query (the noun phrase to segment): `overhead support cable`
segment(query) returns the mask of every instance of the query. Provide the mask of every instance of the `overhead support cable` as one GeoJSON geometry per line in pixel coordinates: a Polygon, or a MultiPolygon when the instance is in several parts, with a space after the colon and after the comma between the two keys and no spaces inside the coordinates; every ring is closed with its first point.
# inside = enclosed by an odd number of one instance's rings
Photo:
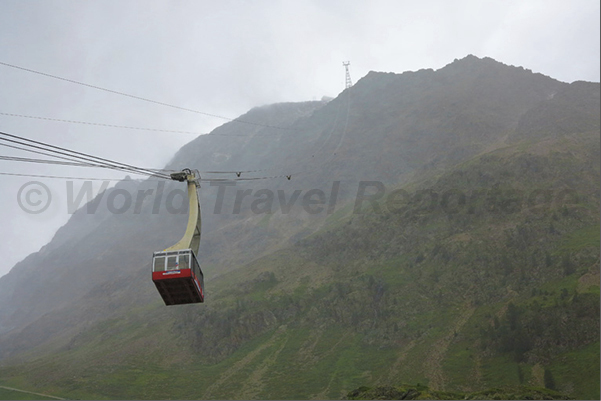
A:
{"type": "MultiPolygon", "coordinates": [[[[13,143],[30,147],[37,149],[46,150],[59,155],[63,155],[72,157],[76,159],[82,160],[87,162],[94,162],[98,163],[98,160],[94,160],[93,158],[89,158],[78,156],[72,155],[68,153],[63,152],[50,149],[40,146],[33,145],[29,143],[18,141],[0,137],[0,141],[7,141],[13,143]]],[[[153,172],[140,171],[135,168],[131,168],[103,162],[99,165],[93,167],[101,167],[106,168],[138,174],[144,175],[157,176],[161,176],[153,172]]],[[[31,149],[21,148],[28,151],[31,149]]],[[[166,176],[162,176],[162,178],[166,178],[166,176]]],[[[94,166],[89,163],[87,163],[91,166],[94,166]]],[[[4,133],[0,133],[0,135],[4,133]]]]}
{"type": "Polygon", "coordinates": [[[101,164],[109,168],[122,171],[127,171],[131,173],[146,175],[157,176],[161,178],[169,179],[168,175],[147,169],[139,168],[128,164],[122,163],[76,151],[34,140],[23,137],[2,132],[0,132],[0,140],[17,144],[61,155],[66,156],[86,162],[101,164]]]}
{"type": "MultiPolygon", "coordinates": [[[[77,159],[69,158],[61,156],[55,154],[42,152],[31,149],[21,147],[7,144],[5,143],[0,143],[0,146],[21,150],[32,153],[39,154],[46,156],[48,156],[72,162],[79,162],[81,161],[77,159]]],[[[80,162],[83,164],[84,164],[88,165],[92,167],[97,167],[95,166],[97,165],[80,162]]],[[[106,166],[102,166],[98,165],[98,167],[108,168],[106,166]]]]}
{"type": "Polygon", "coordinates": [[[193,132],[189,131],[173,130],[152,128],[136,127],[119,125],[103,123],[74,120],[62,119],[46,117],[27,115],[11,113],[0,112],[0,115],[23,118],[43,120],[57,122],[61,122],[75,124],[79,124],[95,126],[99,126],[113,128],[118,128],[134,130],[147,131],[161,132],[168,133],[177,133],[195,135],[204,135],[204,133],[193,132]]]}
{"type": "Polygon", "coordinates": [[[46,164],[63,165],[69,166],[86,167],[97,167],[101,168],[105,166],[100,165],[96,165],[78,162],[71,162],[56,160],[39,159],[16,157],[0,155],[0,160],[8,161],[25,162],[46,164]]]}
{"type": "Polygon", "coordinates": [[[83,177],[62,176],[44,175],[27,174],[21,173],[14,173],[0,172],[0,175],[7,176],[32,177],[30,178],[46,178],[59,179],[82,180],[108,181],[122,181],[122,178],[105,178],[83,177]]]}
{"type": "MultiPolygon", "coordinates": [[[[0,146],[3,146],[32,152],[48,156],[64,159],[67,161],[41,159],[25,158],[12,156],[0,155],[0,160],[20,162],[27,162],[49,164],[83,167],[110,168],[111,167],[105,165],[80,162],[64,157],[60,156],[32,150],[11,145],[0,143],[0,146]]],[[[212,182],[225,181],[229,182],[234,181],[249,181],[276,178],[287,177],[291,175],[284,175],[257,177],[242,177],[241,173],[249,173],[262,171],[264,170],[247,170],[242,172],[232,171],[203,171],[202,174],[236,174],[237,178],[230,179],[226,178],[205,178],[200,180],[203,182],[212,182]]],[[[178,170],[172,170],[158,169],[156,170],[148,169],[146,170],[159,172],[180,171],[178,170]]]]}
{"type": "Polygon", "coordinates": [[[0,61],[0,65],[16,69],[51,78],[87,87],[106,92],[143,101],[168,107],[220,119],[240,123],[277,129],[284,130],[293,130],[293,128],[276,126],[252,122],[247,120],[243,120],[236,118],[232,118],[196,110],[179,106],[164,102],[129,94],[123,92],[110,89],[58,76],[11,64],[0,61]]]}
{"type": "MultiPolygon", "coordinates": [[[[70,179],[75,180],[86,180],[109,181],[122,181],[122,178],[106,178],[88,177],[66,176],[44,175],[29,174],[23,173],[18,173],[0,172],[0,175],[9,176],[31,177],[36,178],[70,179]]],[[[281,176],[259,177],[248,178],[238,179],[215,179],[207,178],[199,179],[198,182],[204,182],[208,183],[215,182],[227,182],[250,181],[269,179],[277,178],[292,177],[288,175],[279,175],[281,176]]],[[[145,179],[151,181],[160,181],[163,179],[145,179]]]]}
{"type": "Polygon", "coordinates": [[[212,137],[224,138],[237,137],[270,137],[274,135],[281,135],[281,132],[273,133],[249,134],[219,134],[195,132],[192,131],[176,130],[142,127],[137,127],[113,124],[75,120],[54,118],[39,116],[28,115],[12,113],[0,112],[0,115],[22,118],[33,119],[74,124],[78,124],[103,127],[125,129],[143,131],[147,131],[169,133],[179,133],[199,136],[204,135],[212,137]]]}

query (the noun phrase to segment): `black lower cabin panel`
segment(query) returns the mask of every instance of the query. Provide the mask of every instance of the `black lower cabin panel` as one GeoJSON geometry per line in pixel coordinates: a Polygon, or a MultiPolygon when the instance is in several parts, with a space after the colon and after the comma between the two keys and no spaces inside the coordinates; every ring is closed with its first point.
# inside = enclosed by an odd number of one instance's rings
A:
{"type": "Polygon", "coordinates": [[[193,278],[188,277],[186,278],[176,278],[154,281],[155,285],[166,305],[175,305],[204,302],[194,283],[193,278]]]}

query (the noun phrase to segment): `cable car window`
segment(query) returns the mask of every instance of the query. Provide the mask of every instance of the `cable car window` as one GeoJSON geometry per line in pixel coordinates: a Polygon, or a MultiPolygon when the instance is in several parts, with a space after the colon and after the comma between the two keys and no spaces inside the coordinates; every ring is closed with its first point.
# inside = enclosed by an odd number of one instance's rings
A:
{"type": "Polygon", "coordinates": [[[195,274],[202,277],[203,275],[200,269],[200,267],[197,261],[195,259],[194,262],[194,266],[195,274]]]}
{"type": "Polygon", "coordinates": [[[197,278],[200,282],[200,285],[202,293],[204,294],[204,279],[203,274],[197,261],[195,257],[193,255],[192,260],[192,262],[194,273],[197,278]]]}
{"type": "Polygon", "coordinates": [[[164,271],[165,269],[165,257],[155,257],[154,262],[154,271],[164,271]]]}
{"type": "Polygon", "coordinates": [[[179,255],[179,265],[180,269],[187,269],[190,267],[189,262],[189,254],[179,255]]]}
{"type": "Polygon", "coordinates": [[[173,270],[178,269],[177,256],[169,256],[167,259],[167,270],[173,270]]]}

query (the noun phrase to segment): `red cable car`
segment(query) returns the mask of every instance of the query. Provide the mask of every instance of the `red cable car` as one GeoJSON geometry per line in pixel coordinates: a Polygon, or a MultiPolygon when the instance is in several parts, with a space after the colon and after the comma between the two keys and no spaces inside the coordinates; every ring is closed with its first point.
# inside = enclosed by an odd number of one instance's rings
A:
{"type": "Polygon", "coordinates": [[[189,217],[187,229],[182,239],[176,244],[171,247],[153,254],[152,278],[155,285],[166,305],[174,305],[204,302],[204,278],[196,257],[200,242],[201,226],[200,204],[197,191],[200,176],[198,172],[192,173],[190,169],[185,169],[181,172],[171,174],[171,178],[180,182],[187,181],[188,185],[189,211],[189,217]]]}
{"type": "Polygon", "coordinates": [[[166,305],[171,305],[204,302],[204,277],[199,265],[194,254],[190,248],[189,250],[155,252],[153,256],[153,267],[152,278],[156,286],[166,305]]]}

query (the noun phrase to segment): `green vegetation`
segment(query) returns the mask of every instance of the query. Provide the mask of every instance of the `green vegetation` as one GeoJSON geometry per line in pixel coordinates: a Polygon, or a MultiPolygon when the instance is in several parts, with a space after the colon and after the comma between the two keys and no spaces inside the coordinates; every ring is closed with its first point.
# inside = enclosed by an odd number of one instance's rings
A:
{"type": "Polygon", "coordinates": [[[599,224],[594,224],[580,229],[579,229],[567,235],[565,241],[560,246],[561,251],[575,252],[585,248],[592,247],[594,248],[599,246],[600,242],[600,233],[601,229],[599,224]]]}
{"type": "Polygon", "coordinates": [[[2,386],[0,384],[0,400],[50,400],[57,399],[52,397],[47,397],[43,395],[36,393],[29,392],[2,386]]]}
{"type": "MultiPolygon", "coordinates": [[[[354,201],[348,192],[333,214],[306,217],[293,214],[229,215],[204,237],[207,301],[202,305],[163,307],[149,279],[147,267],[133,256],[165,242],[174,220],[152,215],[158,225],[137,231],[127,225],[125,215],[90,236],[87,249],[74,244],[68,252],[84,251],[104,266],[136,266],[136,271],[118,271],[109,280],[93,268],[80,282],[96,281],[65,308],[42,315],[15,335],[2,337],[0,377],[6,385],[69,398],[168,399],[337,399],[341,398],[530,399],[599,399],[599,149],[598,106],[586,122],[577,106],[575,116],[559,113],[553,99],[566,103],[559,91],[583,90],[542,77],[502,68],[460,75],[454,65],[435,77],[426,71],[397,77],[372,73],[354,88],[357,103],[349,117],[347,140],[325,171],[299,178],[294,184],[304,188],[326,187],[324,177],[357,182],[357,177],[381,177],[389,188],[407,192],[401,206],[380,198],[375,209],[365,203],[363,213],[353,214],[354,201]],[[106,241],[144,237],[133,245],[106,241]],[[500,79],[503,74],[520,76],[517,81],[500,79]]],[[[289,135],[290,149],[271,152],[279,141],[238,150],[241,164],[262,169],[305,159],[305,142],[330,140],[321,123],[328,120],[325,110],[312,108],[296,128],[306,136],[289,135]],[[269,159],[269,166],[250,165],[254,159],[269,159]]],[[[199,147],[186,149],[191,161],[200,158],[199,147]]],[[[203,147],[203,158],[211,161],[215,148],[203,147]]],[[[44,311],[29,299],[23,310],[44,311]]],[[[342,98],[327,105],[345,110],[342,98]]],[[[232,195],[224,202],[224,209],[233,209],[232,195]]],[[[473,69],[472,58],[457,63],[473,69]]],[[[231,149],[219,144],[218,151],[230,155],[231,149]]],[[[230,124],[218,131],[235,134],[230,124]]],[[[42,293],[33,289],[28,293],[33,300],[42,293]]],[[[71,280],[79,271],[65,273],[71,280]]]]}
{"type": "Polygon", "coordinates": [[[481,400],[483,399],[494,400],[567,400],[572,398],[553,390],[528,387],[511,387],[493,388],[485,390],[473,392],[448,392],[432,390],[425,386],[401,385],[403,386],[379,387],[372,388],[366,387],[361,387],[348,393],[346,399],[355,400],[374,400],[379,399],[390,400],[394,399],[405,400],[481,400]]]}
{"type": "MultiPolygon", "coordinates": [[[[157,309],[139,310],[135,318],[106,320],[76,338],[74,347],[16,370],[0,372],[10,382],[33,374],[45,376],[50,368],[56,375],[31,387],[45,390],[45,383],[60,387],[62,396],[108,398],[342,398],[349,390],[368,383],[392,384],[400,379],[427,384],[438,391],[419,392],[423,398],[481,397],[485,392],[464,394],[460,390],[510,386],[535,386],[562,391],[581,398],[598,398],[598,368],[599,308],[598,285],[583,285],[581,277],[594,273],[599,251],[590,239],[599,227],[588,207],[550,208],[544,212],[486,213],[477,204],[473,210],[450,215],[439,209],[425,214],[420,204],[411,204],[401,213],[349,215],[344,223],[339,215],[331,225],[294,246],[260,259],[239,270],[210,281],[214,296],[205,308],[173,308],[151,317],[157,309]],[[149,330],[154,334],[151,343],[144,334],[149,330]],[[130,348],[139,341],[140,351],[130,348]],[[82,361],[96,361],[91,367],[82,361]],[[145,346],[153,353],[142,352],[145,346]]],[[[463,177],[501,165],[504,171],[512,172],[512,155],[508,159],[482,158],[463,172],[463,177]]],[[[495,390],[490,397],[562,397],[555,393],[524,388],[518,391],[495,390]]],[[[581,197],[580,205],[596,204],[598,199],[581,197]]],[[[438,185],[446,184],[449,176],[441,176],[438,185]]],[[[378,397],[368,392],[358,397],[378,397]]]]}

